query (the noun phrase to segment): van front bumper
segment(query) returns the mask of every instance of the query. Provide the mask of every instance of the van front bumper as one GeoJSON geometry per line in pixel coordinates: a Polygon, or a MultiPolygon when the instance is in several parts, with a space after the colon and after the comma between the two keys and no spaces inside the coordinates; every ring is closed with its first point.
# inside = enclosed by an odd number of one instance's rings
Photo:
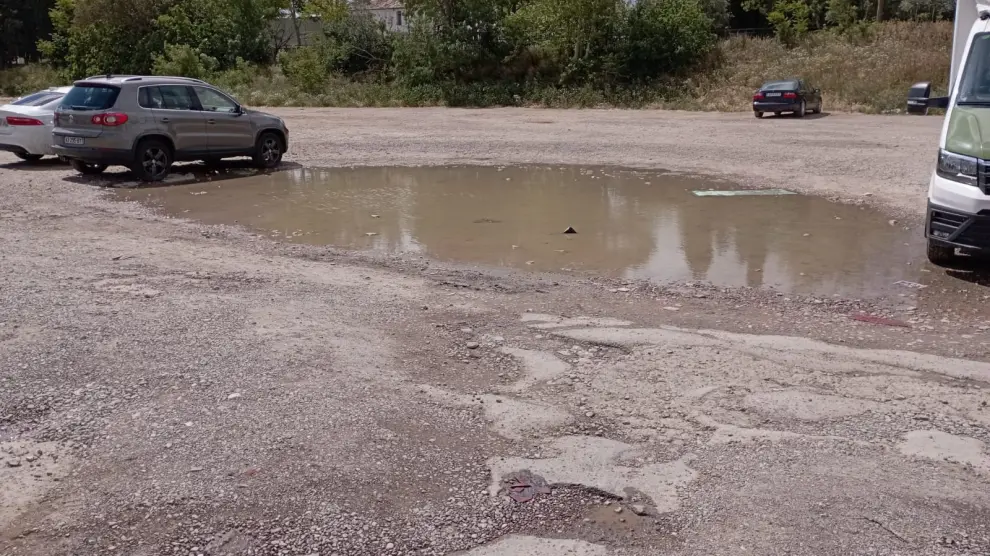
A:
{"type": "Polygon", "coordinates": [[[927,210],[926,227],[926,236],[930,241],[943,246],[959,248],[972,251],[990,251],[990,210],[983,210],[976,214],[969,213],[937,205],[929,202],[927,210]]]}

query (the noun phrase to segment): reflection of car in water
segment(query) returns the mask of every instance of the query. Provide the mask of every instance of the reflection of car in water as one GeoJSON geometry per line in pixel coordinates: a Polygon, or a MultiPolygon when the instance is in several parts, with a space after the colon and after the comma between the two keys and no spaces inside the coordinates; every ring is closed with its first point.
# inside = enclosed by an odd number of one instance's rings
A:
{"type": "Polygon", "coordinates": [[[0,150],[11,152],[20,159],[33,162],[39,160],[44,156],[53,154],[51,143],[54,110],[71,87],[45,89],[25,96],[0,107],[0,150]]]}
{"type": "Polygon", "coordinates": [[[959,251],[971,253],[990,252],[990,143],[984,140],[990,133],[990,20],[981,16],[990,6],[976,0],[957,0],[953,48],[948,97],[931,98],[931,83],[914,84],[909,93],[908,112],[914,114],[927,114],[929,108],[946,108],[947,112],[940,137],[936,168],[930,180],[926,226],[928,259],[934,264],[951,266],[959,251]]]}

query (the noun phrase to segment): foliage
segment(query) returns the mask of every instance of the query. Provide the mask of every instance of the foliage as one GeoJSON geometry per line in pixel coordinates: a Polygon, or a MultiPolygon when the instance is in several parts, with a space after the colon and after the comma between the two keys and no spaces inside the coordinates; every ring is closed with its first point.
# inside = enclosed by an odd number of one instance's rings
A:
{"type": "Polygon", "coordinates": [[[681,74],[705,58],[715,46],[716,40],[710,20],[696,0],[639,0],[629,12],[626,35],[627,46],[624,58],[626,76],[635,82],[647,82],[667,76],[681,74]]]}
{"type": "Polygon", "coordinates": [[[188,45],[167,45],[164,54],[155,57],[153,70],[156,75],[179,76],[191,77],[198,79],[207,79],[219,66],[219,62],[215,59],[188,45]]]}
{"type": "Polygon", "coordinates": [[[314,94],[319,92],[325,87],[329,74],[326,63],[319,49],[315,47],[304,47],[282,52],[279,57],[279,64],[289,83],[305,92],[314,94]]]}
{"type": "Polygon", "coordinates": [[[321,53],[330,70],[345,75],[365,74],[373,72],[384,73],[392,62],[393,49],[392,35],[385,30],[384,26],[371,15],[356,13],[325,24],[323,39],[319,43],[321,53]]]}
{"type": "Polygon", "coordinates": [[[793,46],[809,32],[811,12],[807,3],[803,0],[781,0],[774,3],[773,8],[767,15],[768,20],[773,27],[777,39],[787,46],[793,46]]]}

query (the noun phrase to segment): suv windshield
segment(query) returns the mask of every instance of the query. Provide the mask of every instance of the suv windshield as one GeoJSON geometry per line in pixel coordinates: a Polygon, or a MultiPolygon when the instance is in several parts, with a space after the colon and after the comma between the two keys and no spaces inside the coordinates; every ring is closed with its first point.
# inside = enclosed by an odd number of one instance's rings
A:
{"type": "Polygon", "coordinates": [[[78,84],[71,89],[64,98],[61,104],[62,107],[77,110],[105,110],[113,107],[120,93],[120,89],[115,86],[92,84],[78,84]]]}
{"type": "Polygon", "coordinates": [[[796,90],[798,89],[798,85],[796,81],[776,81],[765,83],[761,88],[761,90],[768,91],[775,91],[796,90]]]}
{"type": "Polygon", "coordinates": [[[971,48],[962,75],[957,97],[957,104],[985,104],[990,106],[990,33],[980,33],[974,36],[971,48]]]}
{"type": "Polygon", "coordinates": [[[11,103],[11,105],[24,106],[42,106],[59,99],[64,95],[62,93],[51,91],[42,91],[21,98],[11,103]]]}

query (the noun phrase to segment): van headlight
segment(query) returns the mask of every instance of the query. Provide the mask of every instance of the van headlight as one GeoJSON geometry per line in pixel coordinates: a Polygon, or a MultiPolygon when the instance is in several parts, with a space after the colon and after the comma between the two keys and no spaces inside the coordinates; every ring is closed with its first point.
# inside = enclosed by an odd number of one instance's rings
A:
{"type": "Polygon", "coordinates": [[[940,177],[968,185],[978,186],[978,160],[972,157],[955,154],[944,150],[940,150],[938,160],[937,173],[940,177]]]}

